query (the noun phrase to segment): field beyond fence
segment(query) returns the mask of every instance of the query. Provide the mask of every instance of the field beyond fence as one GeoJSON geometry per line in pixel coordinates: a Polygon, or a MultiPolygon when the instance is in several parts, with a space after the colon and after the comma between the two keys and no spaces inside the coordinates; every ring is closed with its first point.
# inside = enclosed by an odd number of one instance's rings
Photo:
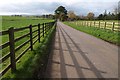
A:
{"type": "Polygon", "coordinates": [[[0,50],[2,50],[7,47],[9,47],[9,53],[5,54],[4,56],[0,58],[0,64],[4,63],[9,57],[11,59],[9,60],[10,62],[5,68],[1,70],[0,75],[4,75],[11,67],[11,71],[13,72],[16,71],[16,64],[23,55],[30,49],[32,52],[33,48],[33,45],[37,42],[41,43],[39,42],[41,42],[41,38],[45,36],[47,33],[48,32],[55,26],[56,26],[56,21],[52,21],[54,22],[43,23],[43,24],[30,25],[26,27],[18,28],[11,27],[7,30],[3,31],[0,32],[0,36],[2,36],[7,35],[9,39],[8,41],[0,45],[0,50]],[[25,45],[29,45],[22,51],[24,52],[22,52],[18,55],[16,55],[16,52],[21,49],[21,48],[25,46],[25,45]],[[16,47],[16,42],[17,42],[27,37],[28,38],[25,42],[21,43],[17,46],[16,47]],[[22,35],[16,38],[15,39],[15,34],[19,33],[17,32],[21,32],[22,35]],[[21,31],[23,31],[23,30],[27,30],[28,31],[24,34],[23,35],[21,31]]]}

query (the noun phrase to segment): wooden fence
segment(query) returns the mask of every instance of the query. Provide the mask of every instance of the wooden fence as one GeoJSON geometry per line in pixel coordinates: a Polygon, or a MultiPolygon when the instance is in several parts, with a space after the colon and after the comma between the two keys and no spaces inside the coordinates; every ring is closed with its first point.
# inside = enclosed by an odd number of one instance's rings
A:
{"type": "Polygon", "coordinates": [[[0,59],[0,64],[4,62],[6,59],[10,58],[10,63],[5,69],[0,72],[0,75],[4,75],[11,67],[11,71],[13,72],[16,71],[16,64],[19,59],[20,59],[30,48],[32,52],[33,48],[33,46],[38,40],[39,44],[42,36],[43,38],[45,34],[51,29],[52,29],[52,27],[56,25],[56,21],[52,22],[46,23],[34,25],[30,25],[27,27],[17,28],[15,29],[12,27],[5,31],[1,31],[0,34],[0,36],[7,35],[9,35],[9,41],[1,45],[0,46],[0,50],[1,50],[9,46],[10,52],[1,58],[0,59]],[[15,35],[14,37],[15,32],[17,32],[25,30],[25,29],[29,29],[29,33],[25,34],[24,35],[19,37],[15,39],[15,35]],[[24,50],[18,57],[15,57],[15,55],[16,51],[17,51],[27,44],[29,43],[29,46],[25,49],[24,50]],[[26,41],[20,45],[16,48],[15,47],[15,43],[26,37],[28,37],[29,35],[29,40],[26,41]],[[32,27],[33,28],[35,27],[38,29],[36,30],[33,31],[32,27]],[[34,33],[37,32],[37,33],[34,37],[33,34],[34,33]],[[34,39],[37,38],[34,42],[33,43],[33,39],[34,39]]]}
{"type": "Polygon", "coordinates": [[[114,31],[120,31],[120,24],[117,22],[111,22],[97,21],[75,21],[77,22],[72,22],[76,24],[76,25],[87,26],[92,27],[96,27],[104,29],[106,29],[114,31]]]}

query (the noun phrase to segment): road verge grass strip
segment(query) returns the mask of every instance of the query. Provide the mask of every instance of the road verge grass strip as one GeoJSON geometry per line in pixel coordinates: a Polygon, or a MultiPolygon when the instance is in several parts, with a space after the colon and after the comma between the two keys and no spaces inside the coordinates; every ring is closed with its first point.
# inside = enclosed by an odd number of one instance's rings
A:
{"type": "Polygon", "coordinates": [[[76,25],[76,24],[68,22],[65,22],[63,23],[73,28],[86,33],[94,36],[101,39],[106,41],[117,45],[120,46],[120,35],[119,37],[120,33],[120,32],[116,32],[109,30],[102,29],[95,27],[79,26],[76,25]]]}
{"type": "Polygon", "coordinates": [[[47,32],[44,38],[42,36],[41,43],[39,43],[37,42],[34,47],[34,50],[32,51],[28,51],[18,62],[17,67],[17,71],[13,74],[11,74],[11,70],[10,70],[3,76],[2,80],[12,80],[10,79],[19,80],[25,80],[29,78],[30,79],[38,79],[39,77],[43,77],[43,72],[45,71],[46,65],[48,59],[49,53],[51,48],[50,47],[53,36],[54,37],[53,33],[54,35],[55,29],[55,25],[51,30],[47,32]]]}

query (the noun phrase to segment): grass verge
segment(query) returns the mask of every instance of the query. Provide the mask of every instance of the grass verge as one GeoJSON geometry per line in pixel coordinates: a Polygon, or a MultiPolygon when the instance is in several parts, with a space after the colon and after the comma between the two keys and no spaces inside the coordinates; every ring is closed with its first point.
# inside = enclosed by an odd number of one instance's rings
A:
{"type": "Polygon", "coordinates": [[[114,32],[110,30],[107,30],[94,27],[81,26],[77,26],[76,24],[68,22],[64,22],[65,24],[71,26],[73,28],[77,29],[78,30],[86,33],[94,36],[98,38],[102,39],[106,41],[120,46],[120,35],[119,37],[120,33],[120,32],[114,32]]]}
{"type": "Polygon", "coordinates": [[[25,80],[29,78],[30,79],[37,79],[43,76],[43,73],[45,69],[46,65],[46,64],[50,50],[50,47],[51,41],[54,35],[53,35],[55,31],[55,27],[53,27],[46,35],[42,41],[40,42],[42,43],[36,43],[36,45],[34,47],[34,51],[30,52],[32,51],[26,53],[21,59],[17,65],[17,71],[13,74],[11,74],[10,70],[8,71],[6,75],[3,76],[2,80],[12,80],[10,79],[19,80],[25,80]]]}

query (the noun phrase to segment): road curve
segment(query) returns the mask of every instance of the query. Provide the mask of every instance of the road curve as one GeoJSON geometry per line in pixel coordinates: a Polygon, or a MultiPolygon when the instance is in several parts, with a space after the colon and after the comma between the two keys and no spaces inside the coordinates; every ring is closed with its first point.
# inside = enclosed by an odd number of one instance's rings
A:
{"type": "Polygon", "coordinates": [[[57,22],[57,26],[55,40],[53,45],[52,50],[50,54],[48,63],[45,75],[45,78],[118,78],[118,46],[116,46],[90,35],[79,31],[72,28],[60,22],[57,22]]]}

